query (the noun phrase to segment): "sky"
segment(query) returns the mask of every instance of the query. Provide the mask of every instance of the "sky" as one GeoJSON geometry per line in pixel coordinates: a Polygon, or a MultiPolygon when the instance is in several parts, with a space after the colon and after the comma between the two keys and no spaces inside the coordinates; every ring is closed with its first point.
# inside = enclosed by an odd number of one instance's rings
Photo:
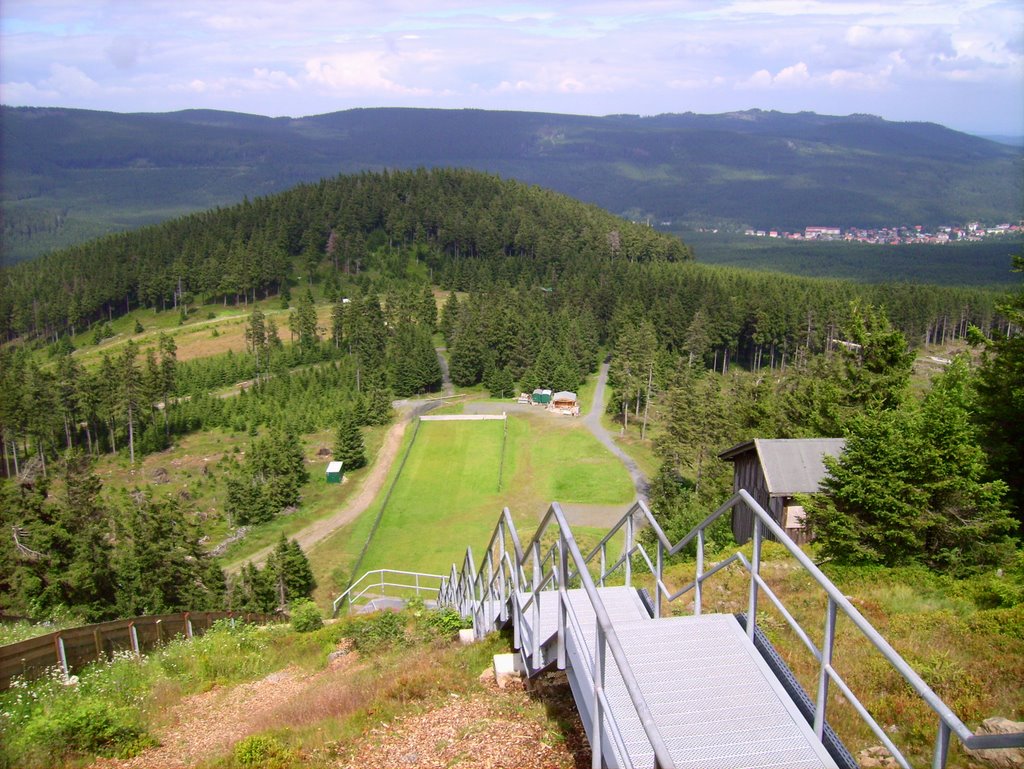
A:
{"type": "Polygon", "coordinates": [[[2,0],[0,7],[0,102],[13,106],[58,106],[122,112],[160,112],[199,107],[293,118],[359,107],[389,106],[523,110],[592,115],[726,112],[755,108],[840,115],[867,113],[898,121],[930,121],[975,134],[1024,136],[1024,4],[1018,0],[891,0],[887,2],[848,2],[844,0],[568,0],[564,2],[457,2],[445,0],[332,0],[2,0]]]}

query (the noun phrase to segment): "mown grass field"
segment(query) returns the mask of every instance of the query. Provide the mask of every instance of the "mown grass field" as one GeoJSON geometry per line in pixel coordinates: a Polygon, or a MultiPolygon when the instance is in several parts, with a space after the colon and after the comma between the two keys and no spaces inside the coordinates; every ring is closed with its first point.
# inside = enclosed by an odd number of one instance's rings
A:
{"type": "MultiPolygon", "coordinates": [[[[633,486],[623,466],[598,443],[580,422],[544,414],[510,414],[500,491],[498,487],[498,473],[505,422],[422,422],[417,438],[356,576],[373,569],[388,568],[446,574],[453,562],[461,564],[467,545],[482,553],[503,507],[509,507],[523,537],[529,537],[552,501],[621,506],[624,513],[633,499],[633,486]]],[[[380,499],[356,523],[339,531],[310,551],[310,557],[319,586],[317,596],[322,606],[343,589],[380,509],[380,499]]],[[[582,547],[595,543],[605,532],[574,526],[582,547]]],[[[397,462],[384,489],[389,488],[398,471],[397,462]]]]}

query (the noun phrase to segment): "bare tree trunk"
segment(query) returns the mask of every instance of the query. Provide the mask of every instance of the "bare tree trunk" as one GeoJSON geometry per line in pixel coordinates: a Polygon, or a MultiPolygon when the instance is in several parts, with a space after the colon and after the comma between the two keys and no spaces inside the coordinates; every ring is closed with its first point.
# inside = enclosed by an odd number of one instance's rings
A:
{"type": "Polygon", "coordinates": [[[132,404],[129,401],[128,408],[128,421],[129,443],[131,464],[134,465],[135,461],[134,446],[134,436],[133,413],[132,404]]]}

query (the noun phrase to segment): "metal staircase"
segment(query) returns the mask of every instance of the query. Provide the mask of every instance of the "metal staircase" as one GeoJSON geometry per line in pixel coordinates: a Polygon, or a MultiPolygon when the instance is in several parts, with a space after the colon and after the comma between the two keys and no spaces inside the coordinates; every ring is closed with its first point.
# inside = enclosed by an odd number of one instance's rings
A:
{"type": "Polygon", "coordinates": [[[975,736],[892,648],[745,490],[739,492],[674,546],[670,543],[644,503],[638,501],[587,556],[582,554],[559,504],[553,504],[524,548],[507,508],[502,512],[478,570],[471,549],[440,587],[437,600],[471,618],[477,638],[499,628],[512,628],[514,641],[530,676],[554,668],[565,670],[591,745],[594,767],[853,767],[857,764],[825,720],[830,689],[834,686],[902,767],[910,768],[908,760],[857,697],[833,665],[836,619],[848,620],[936,714],[937,727],[932,767],[945,767],[951,734],[955,734],[967,748],[1024,746],[1024,734],[975,736]],[[770,532],[823,591],[826,597],[820,645],[805,631],[761,576],[761,548],[765,532],[770,532]],[[767,596],[814,659],[818,672],[813,700],[801,687],[758,627],[758,603],[767,596]],[[742,500],[755,513],[752,557],[740,551],[706,569],[703,539],[709,526],[742,500]],[[735,564],[749,573],[746,615],[706,614],[701,610],[705,582],[735,564]],[[664,560],[694,543],[696,547],[696,576],[689,584],[674,592],[663,581],[664,560]],[[663,606],[686,597],[690,615],[661,617],[663,606]],[[633,586],[633,569],[643,569],[654,599],[633,586]],[[609,549],[620,539],[619,555],[609,562],[609,549]],[[645,548],[636,533],[647,528],[645,548]]]}

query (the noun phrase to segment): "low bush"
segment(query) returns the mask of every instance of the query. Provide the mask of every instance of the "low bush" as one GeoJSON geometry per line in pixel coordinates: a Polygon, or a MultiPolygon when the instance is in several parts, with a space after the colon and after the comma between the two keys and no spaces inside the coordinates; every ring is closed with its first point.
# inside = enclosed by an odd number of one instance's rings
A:
{"type": "Polygon", "coordinates": [[[318,606],[312,601],[308,599],[301,599],[292,603],[290,608],[291,618],[291,626],[297,633],[308,633],[319,629],[324,626],[322,616],[318,606]]]}
{"type": "Polygon", "coordinates": [[[397,612],[383,611],[364,617],[351,620],[345,625],[344,634],[351,639],[355,648],[362,652],[373,652],[396,645],[403,645],[406,640],[406,618],[397,612]]]}
{"type": "Polygon", "coordinates": [[[280,741],[273,737],[264,735],[252,735],[242,740],[235,745],[233,753],[235,763],[239,766],[248,767],[260,767],[266,769],[289,766],[291,757],[290,753],[280,741]]]}

